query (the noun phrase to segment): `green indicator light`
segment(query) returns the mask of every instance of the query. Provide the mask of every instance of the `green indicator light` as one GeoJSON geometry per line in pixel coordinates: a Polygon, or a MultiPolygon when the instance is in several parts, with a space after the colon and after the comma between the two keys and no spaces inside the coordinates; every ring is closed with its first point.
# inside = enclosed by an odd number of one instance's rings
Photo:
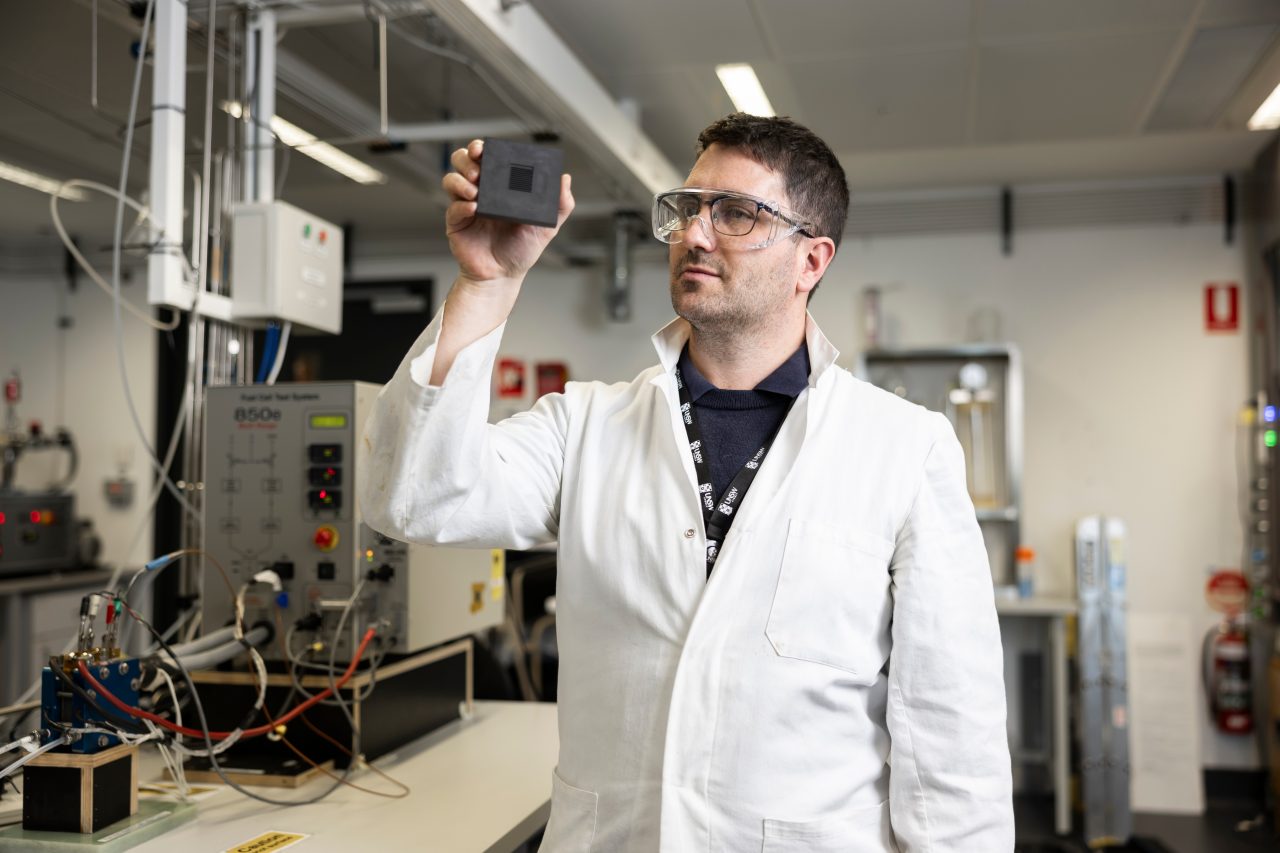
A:
{"type": "Polygon", "coordinates": [[[1264,434],[1264,442],[1267,447],[1271,448],[1277,446],[1277,432],[1274,430],[1267,430],[1264,434]]]}
{"type": "Polygon", "coordinates": [[[311,226],[308,224],[304,224],[303,233],[304,238],[309,238],[311,230],[311,226]]]}

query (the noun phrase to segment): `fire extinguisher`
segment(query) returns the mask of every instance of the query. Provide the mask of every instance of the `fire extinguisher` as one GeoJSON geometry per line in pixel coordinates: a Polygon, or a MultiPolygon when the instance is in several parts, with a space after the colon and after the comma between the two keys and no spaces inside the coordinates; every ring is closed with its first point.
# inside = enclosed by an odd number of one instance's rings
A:
{"type": "Polygon", "coordinates": [[[1205,673],[1210,715],[1216,728],[1223,733],[1241,735],[1253,732],[1252,695],[1248,630],[1240,616],[1226,618],[1206,634],[1206,650],[1205,673]]]}

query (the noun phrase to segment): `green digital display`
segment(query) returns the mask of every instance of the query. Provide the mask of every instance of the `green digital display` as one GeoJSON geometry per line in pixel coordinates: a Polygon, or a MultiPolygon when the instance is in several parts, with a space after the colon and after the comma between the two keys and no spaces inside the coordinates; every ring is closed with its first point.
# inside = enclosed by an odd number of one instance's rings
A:
{"type": "Polygon", "coordinates": [[[338,429],[347,427],[347,416],[344,414],[316,414],[310,416],[310,427],[314,429],[338,429]]]}

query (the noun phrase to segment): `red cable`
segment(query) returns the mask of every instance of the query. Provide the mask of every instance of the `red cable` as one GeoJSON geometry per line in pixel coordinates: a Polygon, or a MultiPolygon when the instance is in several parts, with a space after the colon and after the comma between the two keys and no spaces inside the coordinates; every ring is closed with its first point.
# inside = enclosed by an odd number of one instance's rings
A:
{"type": "MultiPolygon", "coordinates": [[[[162,717],[127,704],[105,689],[93,676],[82,659],[78,664],[78,670],[82,676],[95,691],[118,709],[133,716],[150,720],[165,728],[188,736],[202,738],[206,735],[203,731],[177,725],[162,717]]],[[[273,723],[241,731],[240,739],[259,736],[273,731],[279,726],[289,721],[332,694],[334,688],[326,687],[323,691],[311,697],[291,710],[273,723]]],[[[346,670],[336,683],[336,687],[340,688],[351,678],[369,643],[377,631],[371,627],[366,632],[346,670]]],[[[219,732],[208,732],[209,739],[223,740],[231,736],[233,732],[219,732]]]]}

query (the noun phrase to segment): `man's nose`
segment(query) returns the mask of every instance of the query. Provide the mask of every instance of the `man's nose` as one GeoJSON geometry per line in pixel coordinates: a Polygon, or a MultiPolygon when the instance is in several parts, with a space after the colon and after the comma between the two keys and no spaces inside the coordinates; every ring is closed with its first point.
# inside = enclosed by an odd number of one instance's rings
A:
{"type": "Polygon", "coordinates": [[[708,251],[714,251],[716,244],[716,235],[709,219],[700,214],[691,218],[685,230],[683,242],[687,245],[693,246],[708,251]]]}

